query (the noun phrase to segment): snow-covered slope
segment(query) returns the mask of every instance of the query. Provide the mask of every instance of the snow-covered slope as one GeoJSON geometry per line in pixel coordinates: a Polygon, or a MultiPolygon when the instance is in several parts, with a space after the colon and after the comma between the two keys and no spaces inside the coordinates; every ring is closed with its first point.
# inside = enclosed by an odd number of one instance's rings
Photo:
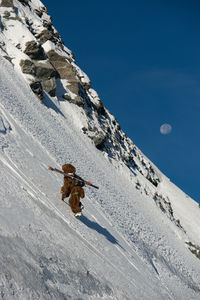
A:
{"type": "Polygon", "coordinates": [[[0,95],[0,171],[1,175],[0,196],[0,295],[2,299],[167,299],[200,299],[200,262],[198,258],[200,241],[200,210],[197,204],[174,185],[159,171],[123,133],[113,117],[106,109],[91,86],[88,77],[75,64],[72,52],[65,47],[53,26],[45,8],[39,0],[23,1],[1,0],[1,20],[0,95]],[[99,187],[99,191],[86,186],[86,196],[83,201],[85,208],[83,216],[79,219],[75,219],[68,205],[60,200],[59,190],[63,180],[61,175],[51,172],[46,167],[50,165],[60,168],[63,163],[72,163],[81,177],[92,180],[99,187]],[[33,74],[22,73],[22,60],[28,60],[34,71],[33,74]],[[40,101],[29,86],[36,81],[40,87],[40,101]],[[65,69],[61,70],[58,60],[52,59],[56,54],[66,57],[62,59],[65,69]],[[38,73],[43,64],[50,77],[42,77],[38,73]],[[26,43],[34,40],[38,47],[29,49],[26,43]],[[44,36],[44,26],[48,22],[47,31],[44,36]],[[17,28],[17,33],[13,34],[13,26],[17,28]],[[45,41],[43,36],[50,38],[45,41]],[[34,56],[36,52],[40,59],[34,56]]]}

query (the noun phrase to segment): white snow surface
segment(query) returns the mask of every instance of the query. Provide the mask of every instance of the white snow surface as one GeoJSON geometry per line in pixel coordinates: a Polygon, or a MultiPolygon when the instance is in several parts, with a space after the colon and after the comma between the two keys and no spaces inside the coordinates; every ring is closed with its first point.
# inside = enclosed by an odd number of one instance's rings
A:
{"type": "MultiPolygon", "coordinates": [[[[135,188],[136,179],[130,176],[128,169],[107,159],[79,130],[71,117],[72,112],[69,108],[75,105],[64,102],[57,102],[51,97],[42,105],[24,80],[5,59],[0,58],[0,171],[1,175],[0,220],[0,297],[4,299],[163,299],[200,299],[200,261],[185,247],[185,241],[189,238],[199,244],[200,211],[196,203],[188,197],[160,173],[162,180],[160,189],[169,194],[178,217],[187,234],[172,223],[158,208],[149,196],[143,194],[135,188]],[[68,205],[60,200],[59,190],[63,180],[62,176],[47,169],[48,164],[58,168],[64,163],[71,163],[76,166],[78,174],[99,186],[99,191],[86,186],[86,196],[83,202],[85,207],[83,215],[79,220],[74,217],[68,205]]],[[[140,180],[148,181],[141,176],[140,180]]],[[[75,118],[76,114],[75,109],[73,113],[75,118]]]]}
{"type": "MultiPolygon", "coordinates": [[[[35,96],[29,86],[30,75],[22,74],[19,65],[21,59],[30,59],[23,51],[27,41],[34,40],[34,36],[18,21],[4,19],[5,32],[0,32],[0,54],[5,55],[4,50],[12,59],[13,66],[7,60],[0,56],[0,210],[0,299],[49,299],[65,299],[146,300],[153,299],[157,300],[168,299],[193,300],[200,299],[200,260],[188,248],[187,242],[200,246],[200,209],[197,204],[177,187],[144,156],[145,163],[151,165],[159,176],[160,182],[157,188],[138,171],[132,172],[121,162],[110,158],[104,153],[98,150],[87,136],[82,133],[81,128],[88,126],[83,109],[66,101],[59,101],[63,93],[62,85],[68,85],[67,80],[57,79],[56,97],[51,97],[47,94],[42,102],[35,96]],[[59,168],[65,163],[71,163],[76,167],[78,175],[99,186],[99,190],[85,186],[86,197],[82,201],[85,208],[80,219],[74,217],[68,204],[61,201],[60,188],[63,183],[63,176],[48,170],[47,165],[59,168]],[[156,192],[161,198],[161,203],[154,201],[153,196],[156,192]],[[19,42],[22,50],[16,48],[19,42]]],[[[15,6],[19,8],[19,15],[22,20],[33,18],[34,30],[39,33],[43,29],[42,20],[32,10],[44,7],[39,0],[29,1],[30,9],[18,1],[14,0],[15,6]]],[[[90,79],[76,64],[72,62],[82,83],[90,87],[90,79]]],[[[45,52],[53,49],[62,55],[60,48],[48,40],[43,46],[45,52]]],[[[98,105],[100,101],[98,93],[89,87],[92,102],[98,105]]],[[[72,52],[65,46],[63,51],[73,60],[72,52]]],[[[42,18],[49,22],[48,13],[43,13],[42,18]]],[[[5,8],[0,7],[0,14],[5,13],[5,8]]],[[[10,13],[15,14],[11,8],[6,8],[10,13]]],[[[115,120],[110,113],[108,118],[115,120]]],[[[143,166],[138,158],[137,164],[143,166]]],[[[95,126],[101,131],[94,119],[95,126]]],[[[71,97],[77,96],[71,92],[71,97]]]]}

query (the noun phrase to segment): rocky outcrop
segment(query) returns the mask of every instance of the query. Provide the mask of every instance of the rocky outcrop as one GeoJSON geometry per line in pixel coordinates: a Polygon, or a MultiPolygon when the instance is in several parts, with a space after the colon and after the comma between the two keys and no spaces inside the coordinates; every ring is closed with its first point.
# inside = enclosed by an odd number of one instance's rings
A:
{"type": "Polygon", "coordinates": [[[20,63],[21,69],[24,74],[29,74],[35,76],[36,72],[35,68],[35,64],[30,60],[26,59],[28,60],[21,60],[20,63]]]}
{"type": "Polygon", "coordinates": [[[191,252],[199,259],[200,259],[200,246],[196,245],[191,242],[186,242],[186,244],[191,252]]]}
{"type": "MultiPolygon", "coordinates": [[[[57,72],[54,68],[50,63],[49,61],[41,62],[30,60],[21,60],[20,63],[21,68],[23,73],[33,75],[35,78],[34,82],[40,82],[41,85],[43,90],[50,94],[51,96],[55,96],[56,88],[56,80],[59,76],[57,72]]],[[[38,98],[42,99],[41,98],[42,93],[40,91],[40,97],[38,98]]]]}
{"type": "Polygon", "coordinates": [[[37,81],[36,82],[32,82],[30,85],[31,88],[33,92],[37,95],[40,100],[44,99],[43,98],[43,89],[41,83],[42,82],[37,81]]]}
{"type": "Polygon", "coordinates": [[[53,77],[49,79],[44,80],[46,79],[44,79],[40,81],[43,89],[44,90],[51,96],[54,97],[56,96],[56,81],[55,77],[53,77]]]}
{"type": "Polygon", "coordinates": [[[30,0],[17,0],[23,4],[28,4],[30,0]]]}
{"type": "Polygon", "coordinates": [[[56,78],[60,77],[59,76],[57,72],[54,68],[50,63],[49,61],[44,61],[46,62],[34,62],[35,70],[35,76],[37,81],[41,82],[41,83],[43,90],[50,94],[50,96],[55,96],[56,88],[56,78]]]}
{"type": "Polygon", "coordinates": [[[13,2],[13,0],[1,0],[0,5],[0,7],[12,7],[13,8],[14,7],[13,2]]]}
{"type": "Polygon", "coordinates": [[[44,29],[37,37],[39,41],[40,44],[44,44],[45,42],[49,40],[53,42],[54,42],[54,37],[53,32],[46,29],[44,29]]]}
{"type": "Polygon", "coordinates": [[[82,107],[84,106],[84,99],[82,97],[76,96],[74,97],[68,93],[65,93],[62,97],[69,102],[79,106],[82,107]]]}
{"type": "Polygon", "coordinates": [[[44,62],[40,62],[36,61],[34,62],[35,68],[35,73],[36,77],[42,80],[45,79],[45,80],[49,78],[54,78],[52,77],[58,78],[59,76],[58,72],[57,71],[48,60],[44,62]]]}
{"type": "Polygon", "coordinates": [[[83,133],[88,135],[88,136],[94,143],[97,149],[102,150],[103,150],[102,148],[106,139],[106,133],[102,131],[101,131],[95,126],[92,127],[89,123],[88,126],[88,128],[84,127],[82,129],[83,133]]]}
{"type": "Polygon", "coordinates": [[[66,57],[66,56],[59,55],[56,51],[52,50],[51,50],[47,52],[47,57],[48,55],[49,60],[54,67],[57,71],[58,72],[61,79],[66,79],[70,82],[78,82],[78,80],[76,76],[76,74],[72,66],[68,61],[66,57]]]}
{"type": "Polygon", "coordinates": [[[80,106],[83,106],[84,102],[83,97],[81,97],[81,91],[82,87],[78,78],[77,77],[76,72],[72,65],[67,59],[66,56],[59,55],[58,53],[53,50],[46,52],[50,62],[55,69],[58,73],[60,78],[62,79],[66,79],[68,83],[67,87],[65,87],[71,91],[75,96],[76,97],[72,98],[68,95],[64,93],[63,98],[71,102],[80,106]]]}
{"type": "Polygon", "coordinates": [[[43,49],[41,46],[41,45],[34,41],[31,41],[26,43],[26,47],[24,51],[24,53],[28,55],[31,59],[38,60],[45,60],[47,58],[43,49]]]}
{"type": "Polygon", "coordinates": [[[164,214],[166,214],[169,219],[173,222],[176,223],[174,224],[185,233],[186,233],[185,229],[182,226],[179,219],[175,219],[174,214],[171,203],[168,197],[166,198],[156,192],[153,198],[156,204],[161,210],[164,214]]]}

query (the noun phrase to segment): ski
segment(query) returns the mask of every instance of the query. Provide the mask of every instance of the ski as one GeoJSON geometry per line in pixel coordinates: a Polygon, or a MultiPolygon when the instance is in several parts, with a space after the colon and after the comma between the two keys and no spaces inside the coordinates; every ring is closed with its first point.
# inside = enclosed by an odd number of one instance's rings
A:
{"type": "Polygon", "coordinates": [[[97,189],[99,189],[99,187],[95,185],[94,185],[89,181],[87,181],[79,177],[79,176],[67,173],[64,172],[58,169],[54,168],[50,166],[48,166],[48,169],[52,171],[56,171],[56,172],[68,177],[76,180],[80,182],[82,182],[87,185],[88,185],[97,189]]]}

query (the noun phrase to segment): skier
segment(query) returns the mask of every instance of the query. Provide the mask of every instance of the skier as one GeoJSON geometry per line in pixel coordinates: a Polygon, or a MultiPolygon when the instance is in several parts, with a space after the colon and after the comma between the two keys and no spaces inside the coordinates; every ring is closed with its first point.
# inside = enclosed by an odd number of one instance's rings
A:
{"type": "Polygon", "coordinates": [[[62,171],[58,169],[48,166],[48,170],[55,171],[64,176],[64,184],[61,188],[60,192],[62,195],[61,199],[64,201],[65,198],[70,196],[69,203],[70,206],[76,217],[82,215],[81,212],[84,207],[81,202],[79,198],[84,198],[85,194],[84,191],[83,186],[87,185],[93,187],[97,189],[99,189],[99,187],[93,184],[89,181],[87,181],[83,179],[79,176],[74,173],[76,173],[76,169],[73,165],[69,164],[64,164],[62,167],[62,171]]]}
{"type": "Polygon", "coordinates": [[[76,173],[76,169],[73,165],[69,164],[64,164],[62,167],[63,172],[65,173],[64,176],[64,184],[61,188],[60,193],[62,194],[62,198],[63,202],[65,198],[70,196],[69,203],[70,206],[72,211],[75,215],[76,216],[81,216],[81,212],[84,207],[83,206],[80,200],[80,198],[84,198],[85,195],[83,187],[85,184],[83,179],[77,175],[74,173],[76,173]],[[73,177],[68,177],[71,176],[73,177]]]}

